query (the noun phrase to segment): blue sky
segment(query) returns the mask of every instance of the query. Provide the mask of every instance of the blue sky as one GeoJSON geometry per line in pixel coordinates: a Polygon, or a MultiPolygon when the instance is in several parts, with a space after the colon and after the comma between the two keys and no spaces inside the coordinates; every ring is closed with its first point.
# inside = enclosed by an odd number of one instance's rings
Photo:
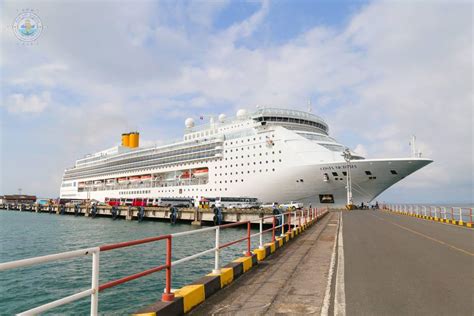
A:
{"type": "Polygon", "coordinates": [[[415,133],[422,153],[436,162],[391,188],[381,196],[380,200],[410,202],[468,202],[473,200],[472,66],[472,4],[468,2],[393,1],[389,2],[354,1],[97,1],[3,1],[1,22],[0,193],[15,193],[21,187],[25,193],[57,197],[63,170],[84,154],[106,148],[118,143],[122,132],[139,129],[145,144],[163,143],[181,137],[184,119],[205,114],[225,113],[232,116],[238,108],[254,109],[258,105],[306,109],[308,100],[312,101],[314,112],[324,117],[330,125],[332,135],[358,152],[372,158],[409,156],[408,138],[415,133]],[[12,32],[11,25],[21,9],[33,9],[45,26],[40,38],[31,46],[22,45],[12,32]]]}

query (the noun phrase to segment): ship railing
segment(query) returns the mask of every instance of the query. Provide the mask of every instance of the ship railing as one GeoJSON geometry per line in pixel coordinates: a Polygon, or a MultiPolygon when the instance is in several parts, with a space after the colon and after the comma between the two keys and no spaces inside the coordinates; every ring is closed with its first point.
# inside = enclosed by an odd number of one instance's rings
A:
{"type": "Polygon", "coordinates": [[[86,256],[92,256],[92,264],[91,287],[82,291],[20,313],[17,315],[34,315],[81,299],[90,296],[91,300],[90,309],[90,315],[98,315],[99,299],[99,292],[142,277],[161,271],[166,270],[164,293],[162,295],[162,301],[171,301],[175,298],[171,289],[172,281],[172,267],[214,252],[214,266],[213,273],[220,273],[221,263],[221,250],[242,242],[246,242],[245,256],[252,256],[251,247],[251,238],[259,236],[259,248],[264,248],[263,235],[272,232],[272,242],[277,239],[276,233],[280,228],[282,237],[286,229],[290,231],[312,220],[316,220],[328,212],[328,209],[309,209],[289,211],[273,215],[261,217],[258,221],[259,229],[257,233],[251,234],[251,224],[257,221],[244,221],[183,232],[152,237],[143,239],[111,244],[25,259],[0,263],[0,271],[8,270],[62,260],[86,256]],[[156,242],[159,241],[166,241],[166,252],[164,264],[115,280],[99,285],[100,270],[99,265],[99,259],[102,252],[156,242]],[[174,261],[172,261],[172,241],[176,238],[205,233],[215,230],[215,246],[211,248],[174,261]],[[221,243],[220,234],[222,229],[246,225],[246,233],[244,237],[225,243],[221,243]],[[264,230],[264,224],[271,224],[270,228],[264,230]]]}
{"type": "Polygon", "coordinates": [[[407,213],[411,215],[418,216],[432,217],[433,218],[455,221],[466,223],[473,223],[473,208],[469,207],[447,206],[416,205],[410,204],[386,204],[382,207],[388,211],[397,212],[402,212],[407,213]]]}

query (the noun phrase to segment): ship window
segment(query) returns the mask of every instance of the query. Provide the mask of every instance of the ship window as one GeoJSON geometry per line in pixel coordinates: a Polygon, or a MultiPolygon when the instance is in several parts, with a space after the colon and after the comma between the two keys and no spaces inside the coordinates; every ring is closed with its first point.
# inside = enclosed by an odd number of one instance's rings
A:
{"type": "Polygon", "coordinates": [[[332,172],[333,177],[334,176],[338,176],[337,172],[332,172]]]}
{"type": "Polygon", "coordinates": [[[347,172],[345,171],[342,172],[344,176],[347,176],[347,172]]]}
{"type": "Polygon", "coordinates": [[[371,171],[365,171],[365,174],[368,175],[372,175],[371,171]]]}
{"type": "Polygon", "coordinates": [[[391,174],[395,174],[394,175],[398,174],[396,170],[390,170],[391,174]]]}

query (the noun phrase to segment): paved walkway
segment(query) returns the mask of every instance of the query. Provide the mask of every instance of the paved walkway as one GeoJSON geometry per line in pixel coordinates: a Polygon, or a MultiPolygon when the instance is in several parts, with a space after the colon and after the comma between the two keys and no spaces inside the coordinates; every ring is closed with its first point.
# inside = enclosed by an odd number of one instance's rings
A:
{"type": "Polygon", "coordinates": [[[250,272],[245,274],[231,285],[208,299],[201,305],[190,313],[194,315],[271,315],[288,314],[307,315],[311,314],[316,315],[320,314],[326,289],[329,267],[337,230],[339,213],[330,213],[318,223],[307,230],[301,235],[268,258],[250,272]]]}
{"type": "Polygon", "coordinates": [[[353,211],[343,213],[343,238],[344,242],[346,315],[474,315],[474,230],[380,211],[353,211]]]}
{"type": "Polygon", "coordinates": [[[347,212],[333,212],[292,242],[237,281],[208,300],[191,313],[197,315],[321,315],[329,274],[332,281],[324,315],[473,315],[474,307],[474,230],[380,211],[357,211],[347,212]],[[333,274],[330,268],[332,250],[337,248],[333,274]],[[342,233],[336,238],[340,215],[342,233]]]}

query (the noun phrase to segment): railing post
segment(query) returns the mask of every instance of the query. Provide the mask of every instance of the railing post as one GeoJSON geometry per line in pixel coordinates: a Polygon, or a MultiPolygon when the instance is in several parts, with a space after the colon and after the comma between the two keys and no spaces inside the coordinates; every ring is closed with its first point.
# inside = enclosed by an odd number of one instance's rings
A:
{"type": "Polygon", "coordinates": [[[297,219],[298,213],[297,215],[298,211],[296,209],[293,214],[294,214],[294,227],[296,228],[297,223],[297,219]]]}
{"type": "Polygon", "coordinates": [[[463,222],[462,217],[462,208],[463,207],[459,208],[459,221],[462,222],[463,222]]]}
{"type": "Polygon", "coordinates": [[[454,220],[454,209],[455,208],[451,207],[451,220],[454,220]]]}
{"type": "Polygon", "coordinates": [[[220,228],[221,227],[217,226],[215,234],[215,265],[213,271],[213,273],[218,274],[220,273],[220,248],[219,250],[220,244],[220,228]]]}
{"type": "Polygon", "coordinates": [[[99,291],[99,256],[100,250],[98,250],[92,253],[92,282],[91,287],[93,291],[91,295],[91,306],[90,313],[92,316],[96,316],[98,315],[99,291]]]}
{"type": "Polygon", "coordinates": [[[172,238],[170,235],[167,239],[166,252],[166,282],[165,293],[163,293],[162,297],[162,301],[166,301],[169,302],[174,300],[174,295],[171,291],[171,275],[172,253],[172,238]]]}
{"type": "Polygon", "coordinates": [[[281,227],[282,232],[281,230],[281,237],[284,237],[284,226],[285,228],[284,221],[284,213],[282,213],[281,216],[282,220],[281,227]]]}
{"type": "Polygon", "coordinates": [[[251,224],[249,220],[247,223],[247,251],[246,256],[252,256],[251,249],[251,224]]]}
{"type": "Polygon", "coordinates": [[[303,212],[302,210],[299,217],[299,227],[303,226],[302,225],[301,220],[302,220],[303,212]]]}
{"type": "Polygon", "coordinates": [[[259,239],[259,249],[264,249],[263,244],[263,216],[260,220],[259,227],[260,232],[259,239]]]}
{"type": "Polygon", "coordinates": [[[273,216],[272,221],[272,242],[276,241],[275,240],[275,226],[276,216],[273,216]]]}
{"type": "Polygon", "coordinates": [[[289,212],[288,215],[288,231],[291,231],[291,212],[289,212]]]}
{"type": "Polygon", "coordinates": [[[472,208],[470,208],[470,223],[472,224],[473,223],[472,218],[472,208]]]}

